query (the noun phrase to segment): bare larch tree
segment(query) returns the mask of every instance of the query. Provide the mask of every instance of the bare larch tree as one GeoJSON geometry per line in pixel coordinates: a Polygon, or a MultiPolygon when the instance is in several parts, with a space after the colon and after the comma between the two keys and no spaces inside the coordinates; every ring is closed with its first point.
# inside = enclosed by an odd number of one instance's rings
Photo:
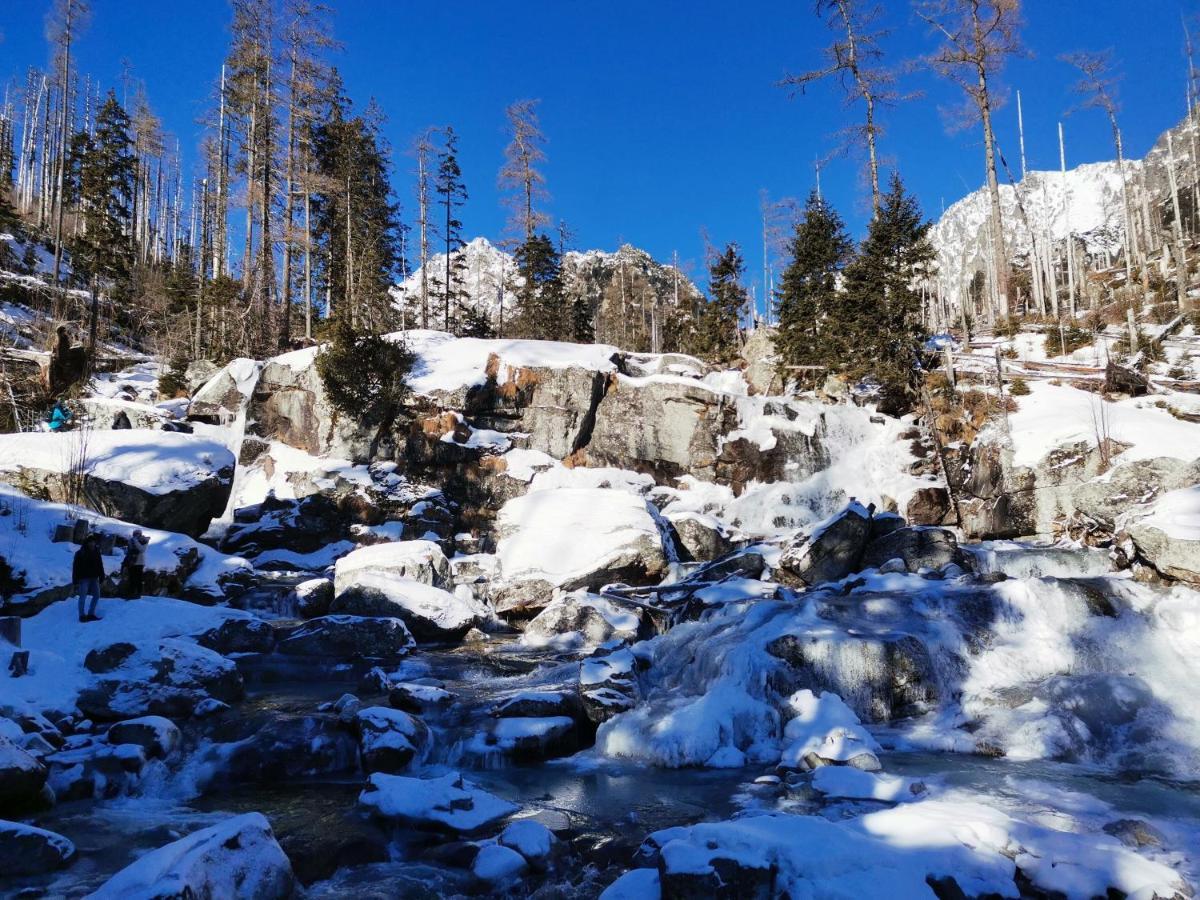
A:
{"type": "Polygon", "coordinates": [[[541,131],[536,109],[540,101],[535,99],[516,101],[505,109],[511,140],[505,149],[504,162],[498,174],[498,187],[504,191],[511,191],[512,195],[506,201],[511,211],[507,229],[517,240],[528,241],[542,227],[550,224],[550,217],[538,209],[538,204],[548,199],[544,176],[538,167],[547,158],[543,149],[546,139],[541,131]]]}

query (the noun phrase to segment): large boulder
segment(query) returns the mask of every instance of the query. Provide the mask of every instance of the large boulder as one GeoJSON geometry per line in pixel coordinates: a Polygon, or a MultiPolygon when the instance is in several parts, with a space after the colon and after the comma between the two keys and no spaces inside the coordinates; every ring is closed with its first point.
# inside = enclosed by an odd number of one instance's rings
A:
{"type": "Polygon", "coordinates": [[[26,824],[0,820],[0,876],[39,875],[62,868],[72,861],[76,852],[74,844],[62,835],[26,824]]]}
{"type": "Polygon", "coordinates": [[[188,417],[195,420],[210,422],[214,424],[226,424],[232,422],[243,408],[253,390],[262,363],[248,358],[236,358],[223,368],[210,375],[194,392],[188,410],[188,417]]]}
{"type": "Polygon", "coordinates": [[[422,641],[442,642],[460,640],[479,620],[479,607],[475,601],[422,582],[387,572],[379,572],[360,569],[347,579],[343,590],[335,596],[330,608],[332,613],[369,617],[373,616],[394,617],[401,619],[415,638],[422,641]]]}
{"type": "Polygon", "coordinates": [[[681,556],[685,561],[708,562],[723,556],[735,548],[735,541],[730,529],[713,516],[690,511],[675,513],[668,511],[665,515],[673,529],[681,551],[681,556]]]}
{"type": "Polygon", "coordinates": [[[173,719],[190,717],[203,702],[213,700],[230,703],[242,698],[245,689],[236,664],[215,652],[186,640],[164,639],[157,644],[138,647],[123,642],[91,650],[85,659],[85,667],[101,676],[81,692],[77,701],[78,708],[93,720],[110,721],[145,716],[162,716],[173,719]]]}
{"type": "Polygon", "coordinates": [[[24,809],[34,805],[39,801],[48,773],[46,767],[37,759],[4,735],[0,733],[0,807],[6,811],[24,809]]]}
{"type": "Polygon", "coordinates": [[[329,657],[341,659],[395,659],[405,655],[416,644],[403,621],[397,618],[365,617],[350,615],[330,615],[311,619],[278,644],[278,652],[291,655],[329,657]]]}
{"type": "Polygon", "coordinates": [[[871,542],[864,550],[861,561],[861,568],[877,568],[894,559],[902,559],[908,572],[916,572],[921,569],[938,569],[951,563],[963,565],[964,557],[952,532],[946,529],[934,527],[904,527],[891,532],[871,542]]]}
{"type": "Polygon", "coordinates": [[[107,733],[107,740],[114,745],[129,744],[140,746],[148,757],[165,758],[173,752],[181,741],[181,730],[170,720],[160,716],[146,716],[112,724],[107,733]]]}
{"type": "Polygon", "coordinates": [[[79,504],[102,514],[136,524],[196,536],[205,532],[211,520],[223,512],[231,489],[235,462],[233,455],[222,443],[202,436],[160,431],[121,430],[100,432],[30,433],[0,435],[0,473],[33,498],[79,504]]]}
{"type": "Polygon", "coordinates": [[[1139,555],[1161,574],[1171,578],[1200,584],[1200,485],[1169,492],[1157,500],[1146,514],[1135,519],[1126,527],[1139,555]]]}
{"type": "Polygon", "coordinates": [[[555,490],[536,491],[508,502],[500,512],[497,552],[500,574],[495,592],[497,612],[526,613],[548,606],[554,588],[568,591],[583,588],[594,590],[613,582],[641,584],[656,582],[666,570],[667,562],[658,525],[645,500],[629,492],[598,488],[564,488],[555,490]]]}
{"type": "Polygon", "coordinates": [[[291,897],[294,889],[294,879],[290,861],[275,839],[268,820],[258,812],[233,817],[143,855],[108,881],[90,896],[98,900],[128,900],[132,898],[251,898],[269,900],[291,897]]]}
{"type": "Polygon", "coordinates": [[[641,610],[619,607],[602,597],[587,594],[584,590],[557,597],[525,625],[521,641],[526,646],[539,647],[550,646],[563,650],[586,646],[596,646],[612,639],[631,641],[636,639],[642,619],[641,610]]]}
{"type": "Polygon", "coordinates": [[[871,531],[871,511],[853,502],[843,510],[820,525],[810,533],[801,535],[783,550],[778,565],[788,580],[807,586],[839,580],[859,569],[862,556],[871,531]]]}
{"type": "Polygon", "coordinates": [[[364,573],[377,574],[387,574],[437,587],[445,587],[450,579],[450,564],[438,544],[427,540],[389,542],[361,547],[340,558],[335,565],[334,590],[336,595],[340,595],[355,584],[358,577],[364,573]]]}

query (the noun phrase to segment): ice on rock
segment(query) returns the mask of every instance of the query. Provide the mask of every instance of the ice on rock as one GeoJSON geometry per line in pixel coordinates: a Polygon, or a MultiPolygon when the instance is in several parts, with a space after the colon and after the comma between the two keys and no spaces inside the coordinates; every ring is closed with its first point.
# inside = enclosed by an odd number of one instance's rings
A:
{"type": "Polygon", "coordinates": [[[812,783],[814,788],[831,799],[859,799],[889,802],[903,802],[917,799],[926,790],[923,784],[912,779],[888,774],[867,772],[851,766],[822,766],[814,773],[812,783]]]}
{"type": "Polygon", "coordinates": [[[461,833],[474,832],[517,811],[519,807],[485,791],[455,772],[427,779],[375,773],[370,775],[367,786],[359,797],[359,803],[383,818],[442,828],[461,833]]]}
{"type": "Polygon", "coordinates": [[[808,689],[797,692],[789,700],[789,705],[796,715],[784,726],[784,737],[788,742],[781,758],[781,765],[791,768],[815,768],[830,764],[845,764],[865,770],[878,770],[879,763],[875,753],[880,749],[878,743],[862,725],[857,715],[837,695],[825,692],[818,695],[808,689]]]}

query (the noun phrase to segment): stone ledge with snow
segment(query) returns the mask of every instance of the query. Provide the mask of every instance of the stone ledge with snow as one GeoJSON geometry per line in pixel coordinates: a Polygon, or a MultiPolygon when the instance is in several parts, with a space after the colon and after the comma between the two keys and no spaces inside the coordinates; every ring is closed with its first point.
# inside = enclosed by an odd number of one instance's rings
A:
{"type": "Polygon", "coordinates": [[[396,617],[403,621],[415,638],[422,641],[446,642],[459,640],[486,615],[486,609],[473,599],[388,571],[374,571],[364,567],[344,576],[343,587],[335,596],[330,607],[331,613],[364,616],[396,617]]]}
{"type": "Polygon", "coordinates": [[[1140,556],[1147,561],[1162,575],[1200,585],[1200,484],[1166,493],[1153,502],[1145,514],[1134,518],[1125,526],[1140,556]]]}
{"type": "Polygon", "coordinates": [[[29,433],[0,435],[0,473],[26,493],[44,500],[77,502],[97,512],[141,525],[198,536],[206,530],[211,519],[222,514],[232,486],[235,458],[223,443],[197,435],[147,430],[79,431],[60,433],[29,433]]]}
{"type": "Polygon", "coordinates": [[[369,777],[367,786],[359,797],[359,803],[379,817],[462,833],[476,832],[516,812],[520,807],[483,790],[454,771],[444,775],[425,779],[375,773],[369,777]]]}
{"type": "Polygon", "coordinates": [[[499,513],[497,555],[500,569],[496,603],[497,612],[522,614],[541,609],[550,603],[553,590],[597,589],[611,582],[649,583],[665,573],[667,562],[657,521],[643,498],[622,491],[593,488],[566,488],[558,490],[537,491],[507,502],[499,513]]]}

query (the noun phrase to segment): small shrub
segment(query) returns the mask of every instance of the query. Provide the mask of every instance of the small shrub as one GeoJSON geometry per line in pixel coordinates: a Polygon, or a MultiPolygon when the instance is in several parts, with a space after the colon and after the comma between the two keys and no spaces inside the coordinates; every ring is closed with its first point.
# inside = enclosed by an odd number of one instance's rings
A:
{"type": "Polygon", "coordinates": [[[395,417],[408,391],[406,379],[415,361],[415,356],[406,345],[388,340],[378,334],[358,332],[347,322],[339,318],[331,329],[331,340],[319,352],[315,363],[330,401],[339,412],[360,421],[377,422],[386,427],[395,417]]]}
{"type": "Polygon", "coordinates": [[[171,399],[188,396],[188,384],[186,374],[188,362],[182,355],[173,357],[168,368],[160,377],[158,383],[159,396],[164,399],[171,399]]]}
{"type": "Polygon", "coordinates": [[[997,319],[993,329],[995,336],[1010,339],[1016,336],[1020,331],[1020,323],[1014,318],[997,319]]]}
{"type": "Polygon", "coordinates": [[[1025,379],[1021,377],[1014,377],[1009,383],[1009,393],[1013,396],[1024,396],[1029,395],[1031,391],[1025,379]]]}

